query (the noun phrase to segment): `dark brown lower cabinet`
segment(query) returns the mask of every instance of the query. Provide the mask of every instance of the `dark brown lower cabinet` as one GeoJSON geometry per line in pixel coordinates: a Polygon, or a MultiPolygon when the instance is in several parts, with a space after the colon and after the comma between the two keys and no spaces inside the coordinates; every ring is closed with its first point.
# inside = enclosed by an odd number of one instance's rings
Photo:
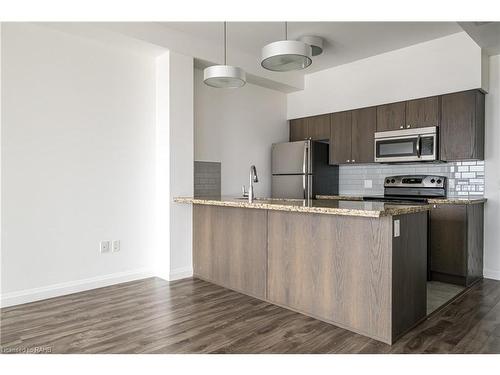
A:
{"type": "Polygon", "coordinates": [[[482,277],[483,267],[483,236],[484,204],[458,205],[437,205],[430,213],[430,259],[431,279],[466,286],[470,285],[482,277]]]}

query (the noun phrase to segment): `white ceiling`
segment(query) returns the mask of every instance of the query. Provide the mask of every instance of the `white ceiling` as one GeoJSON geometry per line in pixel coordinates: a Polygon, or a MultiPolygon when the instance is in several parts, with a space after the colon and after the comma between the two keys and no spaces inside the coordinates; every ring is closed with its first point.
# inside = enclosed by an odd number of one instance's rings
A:
{"type": "MultiPolygon", "coordinates": [[[[463,31],[461,27],[455,22],[288,22],[288,39],[295,39],[304,35],[315,35],[323,37],[325,41],[323,54],[313,58],[313,64],[303,72],[308,73],[351,62],[357,60],[441,37],[463,31]]],[[[284,22],[227,22],[228,63],[231,64],[231,50],[236,49],[260,59],[261,48],[266,44],[274,41],[284,39],[284,22]]],[[[222,52],[223,34],[223,22],[165,22],[160,24],[165,26],[211,43],[220,43],[222,52]]]]}
{"type": "Polygon", "coordinates": [[[459,22],[460,26],[464,29],[475,42],[485,50],[487,54],[492,55],[500,54],[500,22],[459,22]]]}

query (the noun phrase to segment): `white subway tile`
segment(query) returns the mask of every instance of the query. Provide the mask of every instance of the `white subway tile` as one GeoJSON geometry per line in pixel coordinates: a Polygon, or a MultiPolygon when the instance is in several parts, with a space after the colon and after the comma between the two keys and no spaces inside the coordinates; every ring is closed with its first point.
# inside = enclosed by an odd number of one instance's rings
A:
{"type": "Polygon", "coordinates": [[[463,164],[461,165],[465,165],[470,166],[476,165],[476,161],[465,161],[461,163],[463,164]]]}
{"type": "Polygon", "coordinates": [[[457,169],[458,172],[467,172],[469,171],[469,167],[467,166],[459,166],[457,169]]]}
{"type": "Polygon", "coordinates": [[[455,176],[453,177],[457,178],[461,178],[461,173],[455,173],[455,176]]]}
{"type": "Polygon", "coordinates": [[[471,172],[475,171],[478,172],[483,172],[484,170],[484,166],[471,166],[469,167],[471,172]]]}
{"type": "Polygon", "coordinates": [[[468,172],[470,173],[462,173],[462,178],[475,178],[476,176],[477,175],[473,172],[468,172]]]}

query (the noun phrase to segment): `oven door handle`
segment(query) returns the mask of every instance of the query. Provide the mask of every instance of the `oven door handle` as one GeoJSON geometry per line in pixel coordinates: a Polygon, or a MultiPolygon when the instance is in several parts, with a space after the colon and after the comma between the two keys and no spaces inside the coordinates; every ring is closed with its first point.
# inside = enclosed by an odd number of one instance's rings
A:
{"type": "Polygon", "coordinates": [[[420,158],[421,156],[421,151],[420,147],[421,141],[421,137],[419,134],[417,137],[416,147],[417,157],[420,158]]]}

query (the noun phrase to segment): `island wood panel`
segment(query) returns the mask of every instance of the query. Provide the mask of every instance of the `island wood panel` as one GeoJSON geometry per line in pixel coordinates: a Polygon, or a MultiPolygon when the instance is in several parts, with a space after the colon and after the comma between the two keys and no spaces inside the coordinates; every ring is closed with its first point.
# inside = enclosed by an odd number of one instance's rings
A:
{"type": "Polygon", "coordinates": [[[377,116],[377,123],[376,128],[377,132],[384,131],[395,130],[399,130],[405,128],[406,124],[406,102],[398,102],[382,105],[376,106],[377,116]]]}
{"type": "Polygon", "coordinates": [[[352,148],[351,156],[351,163],[370,163],[374,162],[374,136],[376,129],[376,107],[370,107],[352,111],[351,150],[352,148]]]}
{"type": "Polygon", "coordinates": [[[388,343],[392,343],[391,318],[391,217],[375,218],[343,217],[286,212],[270,212],[268,216],[268,300],[276,303],[333,323],[388,343]]]}
{"type": "Polygon", "coordinates": [[[427,212],[396,216],[394,220],[400,220],[400,237],[393,237],[392,264],[392,336],[394,341],[421,320],[426,317],[427,291],[427,212]]]}
{"type": "Polygon", "coordinates": [[[417,99],[406,102],[406,125],[412,128],[421,127],[439,126],[440,120],[440,97],[435,96],[432,97],[417,99]]]}
{"type": "Polygon", "coordinates": [[[466,285],[468,286],[483,277],[483,250],[484,218],[484,204],[475,204],[473,205],[467,205],[467,270],[466,285]]]}
{"type": "Polygon", "coordinates": [[[330,145],[329,150],[330,154],[329,159],[329,164],[335,165],[338,164],[342,164],[350,162],[351,158],[351,135],[352,131],[351,120],[352,112],[350,111],[334,113],[331,116],[331,122],[330,145]]]}
{"type": "Polygon", "coordinates": [[[459,160],[484,159],[484,94],[476,90],[462,92],[444,95],[441,98],[441,116],[440,139],[440,159],[446,161],[459,160]]]}
{"type": "Polygon", "coordinates": [[[225,207],[193,205],[193,266],[195,275],[226,287],[240,291],[259,298],[266,298],[267,272],[267,210],[245,209],[225,207]]]}

